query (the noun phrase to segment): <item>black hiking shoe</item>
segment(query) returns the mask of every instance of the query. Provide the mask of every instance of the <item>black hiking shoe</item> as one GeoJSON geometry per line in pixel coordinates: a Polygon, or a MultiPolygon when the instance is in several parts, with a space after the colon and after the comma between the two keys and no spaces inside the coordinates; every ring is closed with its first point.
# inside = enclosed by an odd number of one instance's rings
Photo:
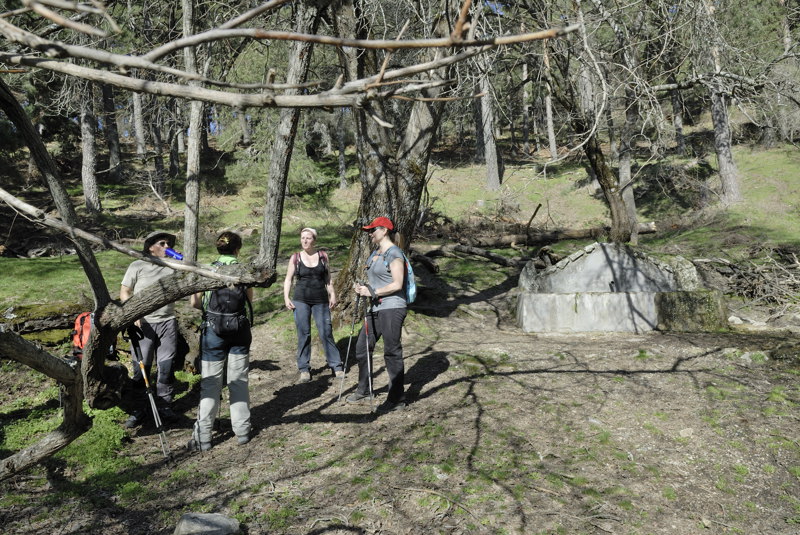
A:
{"type": "Polygon", "coordinates": [[[391,402],[387,400],[376,408],[377,412],[382,413],[387,413],[391,412],[404,410],[407,406],[406,402],[402,400],[397,402],[391,402]]]}
{"type": "Polygon", "coordinates": [[[144,421],[145,417],[144,412],[140,411],[136,411],[121,425],[126,429],[130,429],[138,427],[142,425],[144,421]]]}
{"type": "Polygon", "coordinates": [[[358,392],[354,392],[346,397],[345,400],[348,403],[359,403],[365,399],[372,399],[372,396],[366,394],[362,394],[358,392]]]}
{"type": "Polygon", "coordinates": [[[159,414],[163,422],[173,422],[178,419],[178,415],[174,412],[172,408],[168,406],[163,406],[158,409],[159,414]]]}

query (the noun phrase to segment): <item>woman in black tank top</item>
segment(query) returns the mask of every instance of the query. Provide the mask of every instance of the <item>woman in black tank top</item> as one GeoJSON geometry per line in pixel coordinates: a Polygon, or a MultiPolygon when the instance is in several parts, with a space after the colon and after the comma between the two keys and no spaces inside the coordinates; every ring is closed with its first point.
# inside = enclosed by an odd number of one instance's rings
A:
{"type": "Polygon", "coordinates": [[[298,335],[297,366],[300,373],[299,382],[304,383],[311,380],[310,358],[311,354],[310,318],[313,315],[325,353],[327,363],[337,378],[344,374],[340,355],[333,338],[330,311],[336,304],[336,298],[329,270],[327,255],[322,251],[317,251],[315,247],[317,236],[316,229],[304,228],[300,235],[301,250],[290,257],[284,282],[284,296],[285,306],[293,312],[298,335]],[[294,278],[296,282],[293,298],[289,297],[294,278]]]}

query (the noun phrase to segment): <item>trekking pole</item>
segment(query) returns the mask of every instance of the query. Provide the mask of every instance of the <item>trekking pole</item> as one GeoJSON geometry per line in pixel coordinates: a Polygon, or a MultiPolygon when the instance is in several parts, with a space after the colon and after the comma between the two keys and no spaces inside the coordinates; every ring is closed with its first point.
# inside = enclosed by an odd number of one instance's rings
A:
{"type": "Polygon", "coordinates": [[[361,296],[360,294],[357,294],[354,307],[353,316],[347,349],[346,356],[343,369],[344,372],[341,379],[338,398],[336,402],[340,402],[343,391],[349,356],[351,346],[354,333],[354,328],[358,312],[361,296]]]}
{"type": "Polygon", "coordinates": [[[370,401],[371,411],[376,413],[376,409],[373,391],[372,370],[372,366],[370,353],[369,348],[369,332],[368,319],[367,314],[370,308],[368,304],[365,314],[364,324],[366,344],[367,354],[368,380],[370,401]]]}
{"type": "Polygon", "coordinates": [[[139,339],[144,337],[142,331],[136,325],[131,325],[128,330],[128,333],[134,353],[138,361],[138,365],[143,377],[146,389],[153,414],[154,422],[156,430],[159,434],[160,443],[163,455],[167,461],[170,459],[170,452],[167,439],[150,385],[148,375],[145,368],[139,344],[139,339]]]}

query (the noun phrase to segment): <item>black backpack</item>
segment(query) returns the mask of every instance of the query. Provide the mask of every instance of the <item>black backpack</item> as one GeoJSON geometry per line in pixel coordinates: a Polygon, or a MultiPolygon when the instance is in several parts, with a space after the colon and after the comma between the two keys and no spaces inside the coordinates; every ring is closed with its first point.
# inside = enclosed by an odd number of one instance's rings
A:
{"type": "Polygon", "coordinates": [[[247,328],[252,324],[253,312],[252,305],[247,295],[247,288],[243,285],[236,285],[232,287],[227,287],[211,291],[205,311],[205,321],[218,336],[222,337],[234,335],[247,328]]]}

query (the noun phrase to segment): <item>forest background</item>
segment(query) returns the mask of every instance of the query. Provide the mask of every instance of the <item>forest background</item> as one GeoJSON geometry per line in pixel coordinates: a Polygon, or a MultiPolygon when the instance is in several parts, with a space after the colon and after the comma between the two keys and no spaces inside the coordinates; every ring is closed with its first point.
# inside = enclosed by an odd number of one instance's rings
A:
{"type": "MultiPolygon", "coordinates": [[[[16,283],[4,286],[6,316],[21,316],[20,305],[93,308],[102,319],[93,347],[102,347],[144,309],[223,281],[188,275],[173,294],[146,298],[125,308],[113,302],[121,272],[139,238],[156,227],[174,230],[188,259],[208,259],[210,238],[224,228],[235,228],[259,243],[249,272],[230,276],[268,287],[302,226],[316,224],[333,252],[345,328],[350,317],[346,291],[367,249],[357,224],[378,214],[396,219],[419,256],[446,255],[440,265],[453,267],[449,245],[461,239],[482,257],[504,264],[504,277],[461,266],[446,282],[451,294],[477,287],[507,289],[522,261],[569,254],[585,241],[553,242],[553,230],[585,230],[656,252],[700,256],[721,267],[729,295],[738,303],[763,306],[760,319],[774,321],[791,315],[796,305],[797,189],[797,2],[652,2],[645,7],[596,1],[561,5],[532,2],[443,3],[253,2],[251,25],[277,31],[265,40],[255,32],[232,33],[236,16],[225,3],[168,5],[110,1],[105,12],[79,6],[65,18],[48,1],[9,5],[0,25],[6,39],[0,59],[7,67],[2,79],[4,200],[17,211],[4,211],[3,273],[16,283]],[[466,52],[451,64],[421,46],[313,46],[312,34],[370,40],[450,36],[447,45],[466,52]],[[523,36],[548,27],[562,30],[500,47],[489,41],[496,36],[523,36]],[[428,69],[403,79],[404,68],[427,61],[428,69]],[[56,231],[35,231],[25,216],[56,231]],[[77,228],[89,232],[70,242],[64,238],[77,228]],[[277,32],[293,32],[299,39],[284,41],[277,32]],[[62,255],[76,249],[80,263],[62,255]],[[487,240],[481,233],[514,239],[487,240]]],[[[4,478],[46,459],[84,433],[114,401],[103,356],[90,353],[78,370],[50,372],[72,385],[61,424],[48,413],[41,427],[4,447],[4,478]]],[[[3,356],[38,368],[51,359],[3,331],[3,356]]],[[[276,318],[281,302],[274,287],[262,293],[257,308],[261,321],[276,318]]],[[[50,356],[64,353],[56,333],[50,356]]],[[[49,387],[42,402],[49,408],[56,391],[49,387]]]]}

